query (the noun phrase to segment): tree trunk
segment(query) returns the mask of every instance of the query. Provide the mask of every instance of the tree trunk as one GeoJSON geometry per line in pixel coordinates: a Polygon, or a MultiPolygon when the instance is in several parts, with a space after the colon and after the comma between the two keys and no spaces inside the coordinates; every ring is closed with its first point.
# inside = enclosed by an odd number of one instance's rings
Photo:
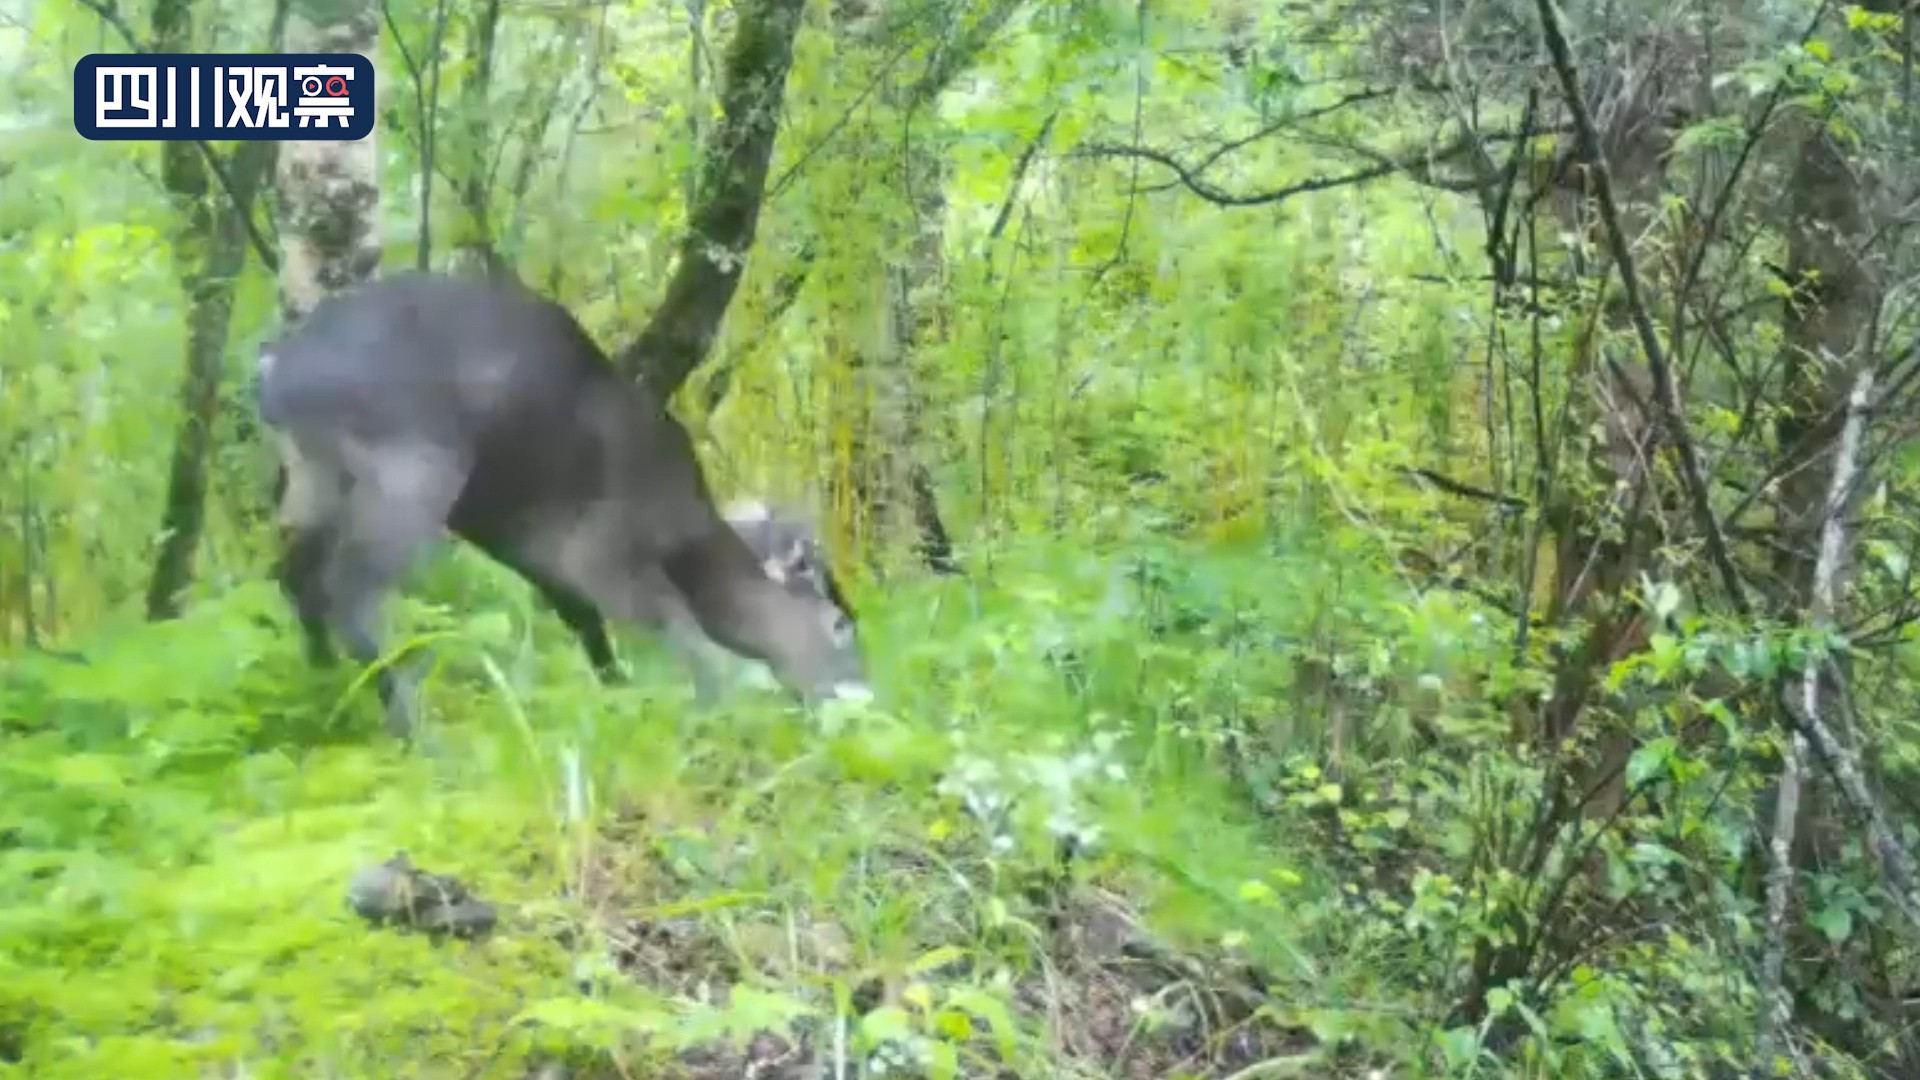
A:
{"type": "MultiPolygon", "coordinates": [[[[149,620],[169,619],[179,615],[180,596],[192,578],[194,557],[205,525],[209,462],[236,281],[249,252],[249,219],[256,192],[275,155],[275,142],[243,142],[224,162],[231,185],[231,194],[215,191],[202,148],[187,140],[162,143],[162,180],[178,215],[172,239],[172,258],[187,306],[186,361],[179,397],[181,411],[171,457],[159,548],[149,581],[145,605],[149,620]]],[[[161,0],[152,13],[153,46],[161,52],[193,52],[190,0],[161,0]]],[[[279,25],[281,8],[275,15],[276,37],[279,25]]]]}
{"type": "MultiPolygon", "coordinates": [[[[943,333],[948,320],[938,298],[947,295],[939,280],[946,264],[944,219],[947,210],[944,148],[938,136],[937,99],[969,67],[1020,6],[1019,0],[1002,0],[968,25],[957,27],[937,48],[924,72],[908,83],[891,85],[886,99],[908,132],[895,179],[911,208],[910,239],[905,245],[882,241],[883,249],[905,251],[886,266],[886,345],[876,357],[856,348],[851,353],[857,390],[847,426],[854,440],[848,490],[834,502],[850,506],[854,527],[875,536],[889,535],[903,507],[914,536],[913,548],[923,564],[936,573],[957,573],[951,541],[939,508],[932,473],[925,463],[929,439],[915,373],[920,352],[943,333]]],[[[875,12],[871,5],[843,2],[835,9],[844,34],[863,36],[868,46],[892,46],[892,12],[875,12]]]]}
{"type": "MultiPolygon", "coordinates": [[[[1850,519],[1868,482],[1863,472],[1842,491],[1830,491],[1850,389],[1876,359],[1870,338],[1881,297],[1856,250],[1870,232],[1860,178],[1822,122],[1806,121],[1800,159],[1789,180],[1787,233],[1790,294],[1785,306],[1781,363],[1785,383],[1775,430],[1784,468],[1778,487],[1777,519],[1780,543],[1775,546],[1774,568],[1783,592],[1775,604],[1785,617],[1796,618],[1813,603],[1817,570],[1831,575],[1828,590],[1826,617],[1844,621],[1844,598],[1853,565],[1850,527],[1839,530],[1849,543],[1829,554],[1831,566],[1819,568],[1820,538],[1831,509],[1850,519]]],[[[1832,787],[1808,784],[1799,800],[1786,799],[1795,817],[1777,833],[1787,841],[1788,866],[1802,869],[1823,856],[1835,856],[1857,833],[1832,787]]],[[[1799,788],[1798,778],[1782,775],[1760,792],[1759,809],[1782,804],[1783,788],[1799,788]]],[[[1858,752],[1843,710],[1833,709],[1835,734],[1858,752]]],[[[1770,900],[1786,905],[1791,892],[1770,900]]]]}
{"type": "MultiPolygon", "coordinates": [[[[280,284],[283,324],[291,329],[325,297],[369,278],[379,266],[381,252],[378,231],[379,176],[375,134],[357,141],[302,141],[282,144],[277,180],[280,194],[282,258],[280,284]]],[[[295,0],[286,35],[288,52],[378,54],[381,9],[369,0],[295,0]]]]}
{"type": "MultiPolygon", "coordinates": [[[[1642,572],[1660,573],[1654,565],[1657,537],[1646,519],[1655,495],[1646,465],[1659,453],[1654,381],[1636,354],[1608,351],[1607,340],[1629,325],[1627,307],[1603,287],[1599,317],[1576,349],[1566,432],[1583,431],[1596,422],[1604,433],[1584,459],[1562,471],[1584,476],[1543,495],[1546,536],[1554,553],[1546,625],[1578,631],[1557,653],[1549,693],[1530,702],[1531,738],[1549,764],[1547,788],[1515,870],[1524,876],[1539,876],[1576,816],[1606,821],[1625,805],[1624,768],[1634,744],[1630,720],[1595,706],[1604,700],[1606,672],[1614,663],[1645,646],[1650,629],[1627,593],[1642,572]]],[[[1623,234],[1641,238],[1656,221],[1665,178],[1663,162],[1671,143],[1654,106],[1663,96],[1656,82],[1629,83],[1608,64],[1589,61],[1581,78],[1589,114],[1597,96],[1610,99],[1613,124],[1599,135],[1623,234]]],[[[1586,241],[1574,254],[1574,270],[1604,286],[1622,269],[1608,253],[1595,162],[1570,157],[1538,181],[1554,185],[1548,203],[1560,229],[1586,241]]],[[[1528,973],[1539,938],[1523,929],[1508,938],[1481,938],[1455,1015],[1466,1023],[1483,1018],[1488,990],[1528,973]]],[[[1568,454],[1580,453],[1581,443],[1547,435],[1568,454]]],[[[1595,855],[1583,867],[1596,878],[1603,869],[1595,855]]],[[[1530,279],[1545,273],[1540,266],[1527,267],[1530,279]]],[[[1489,252],[1499,251],[1499,237],[1489,237],[1489,252]]]]}
{"type": "Polygon", "coordinates": [[[689,225],[679,246],[677,266],[662,300],[638,338],[618,353],[620,369],[645,382],[663,406],[706,358],[738,286],[756,232],[804,0],[739,0],[735,7],[737,22],[721,75],[722,119],[706,141],[698,185],[700,203],[689,208],[689,225]]]}
{"type": "MultiPolygon", "coordinates": [[[[1776,426],[1777,445],[1801,467],[1791,468],[1779,481],[1782,541],[1775,567],[1791,591],[1784,599],[1793,611],[1804,608],[1809,598],[1834,451],[1845,414],[1842,405],[1862,366],[1873,360],[1869,335],[1880,297],[1854,248],[1868,235],[1860,181],[1825,126],[1814,122],[1801,145],[1801,157],[1789,180],[1788,270],[1793,292],[1786,305],[1782,362],[1786,385],[1776,426]]],[[[1835,571],[1843,591],[1847,567],[1844,558],[1835,571]]],[[[1849,510],[1858,498],[1850,492],[1849,510]]]]}
{"type": "Polygon", "coordinates": [[[471,54],[476,68],[463,87],[461,109],[465,134],[465,174],[458,186],[458,197],[463,212],[450,245],[453,272],[487,278],[511,272],[500,257],[495,242],[491,216],[492,186],[489,109],[501,0],[487,0],[472,26],[471,54]]]}

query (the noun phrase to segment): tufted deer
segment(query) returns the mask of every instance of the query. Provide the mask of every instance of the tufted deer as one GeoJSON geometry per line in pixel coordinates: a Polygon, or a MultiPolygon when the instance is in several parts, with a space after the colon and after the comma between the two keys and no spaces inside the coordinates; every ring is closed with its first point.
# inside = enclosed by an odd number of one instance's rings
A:
{"type": "MultiPolygon", "coordinates": [[[[799,596],[826,598],[853,624],[854,614],[831,571],[821,541],[807,520],[790,511],[774,509],[756,499],[729,504],[722,517],[753,553],[769,578],[799,596]]],[[[658,627],[693,679],[696,702],[711,702],[719,696],[725,661],[663,571],[656,568],[650,572],[661,618],[658,627]]],[[[603,683],[620,680],[602,620],[590,610],[573,627],[603,683]]]]}
{"type": "MultiPolygon", "coordinates": [[[[849,613],[816,558],[801,576],[787,533],[765,516],[743,515],[739,528],[762,539],[761,555],[717,510],[684,428],[644,386],[624,380],[565,308],[512,283],[407,273],[376,280],[322,301],[292,333],[260,350],[257,393],[260,415],[273,432],[282,466],[281,518],[288,537],[278,572],[314,663],[332,662],[331,630],[361,664],[381,655],[380,602],[445,532],[468,541],[530,582],[580,638],[602,679],[616,678],[604,617],[664,630],[695,671],[697,689],[711,696],[694,654],[700,637],[767,664],[781,682],[805,699],[867,695],[863,663],[849,613]]],[[[391,731],[405,737],[415,729],[414,677],[387,668],[377,682],[391,731]]]]}

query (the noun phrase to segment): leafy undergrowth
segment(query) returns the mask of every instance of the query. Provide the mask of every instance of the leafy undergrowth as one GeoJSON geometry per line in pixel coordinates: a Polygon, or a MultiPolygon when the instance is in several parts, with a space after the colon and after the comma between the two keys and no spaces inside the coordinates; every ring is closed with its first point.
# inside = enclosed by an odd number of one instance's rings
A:
{"type": "Polygon", "coordinates": [[[756,688],[706,713],[691,709],[671,666],[646,667],[630,688],[599,688],[556,623],[504,588],[449,609],[411,602],[413,625],[437,629],[428,736],[411,752],[381,734],[370,691],[342,700],[353,672],[307,670],[270,586],[238,588],[169,625],[117,627],[71,645],[85,656],[18,656],[0,670],[0,1076],[119,1077],[1361,1076],[1390,1059],[1415,1060],[1422,1027],[1355,949],[1344,888],[1312,865],[1284,815],[1260,814],[1214,763],[1228,727],[1221,700],[1281,713],[1287,623],[1325,617],[1289,564],[1255,552],[1201,564],[1168,552],[1104,563],[1042,547],[998,560],[995,590],[950,581],[914,583],[861,610],[881,702],[807,714],[756,688]],[[370,927],[343,900],[353,873],[398,851],[499,906],[500,926],[475,943],[370,927]]]}

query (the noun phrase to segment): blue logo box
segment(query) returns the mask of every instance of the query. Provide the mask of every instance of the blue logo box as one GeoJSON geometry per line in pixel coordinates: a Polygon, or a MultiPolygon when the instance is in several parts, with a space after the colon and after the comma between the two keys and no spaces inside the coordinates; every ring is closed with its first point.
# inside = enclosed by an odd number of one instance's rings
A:
{"type": "Polygon", "coordinates": [[[74,67],[74,121],[77,132],[89,140],[124,141],[218,140],[355,141],[371,134],[375,120],[374,65],[359,54],[210,53],[202,54],[95,54],[82,57],[74,67]]]}

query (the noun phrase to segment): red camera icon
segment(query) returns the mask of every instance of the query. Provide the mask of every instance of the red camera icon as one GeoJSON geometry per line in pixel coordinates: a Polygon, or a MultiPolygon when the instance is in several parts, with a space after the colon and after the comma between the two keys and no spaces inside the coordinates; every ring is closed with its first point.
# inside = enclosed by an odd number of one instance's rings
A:
{"type": "MultiPolygon", "coordinates": [[[[343,97],[348,95],[347,85],[343,77],[336,75],[327,77],[324,82],[324,91],[326,96],[335,97],[343,97]]],[[[302,93],[309,97],[321,96],[323,88],[322,80],[317,76],[310,75],[302,79],[301,84],[302,93]]]]}

